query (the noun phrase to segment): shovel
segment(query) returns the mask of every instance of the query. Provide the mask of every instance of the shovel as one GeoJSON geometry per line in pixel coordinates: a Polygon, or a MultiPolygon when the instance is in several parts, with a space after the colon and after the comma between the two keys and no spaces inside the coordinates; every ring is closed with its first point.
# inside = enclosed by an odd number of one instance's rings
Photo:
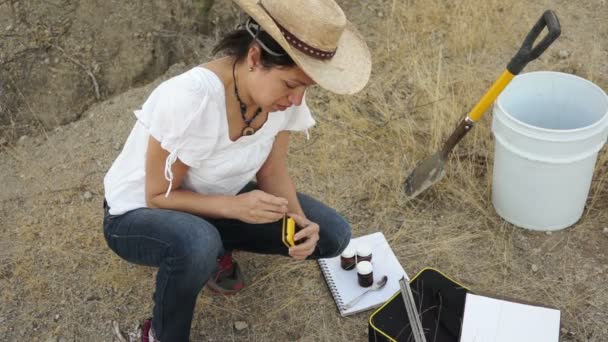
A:
{"type": "Polygon", "coordinates": [[[438,152],[419,163],[406,180],[404,186],[406,195],[410,198],[414,198],[440,180],[445,174],[444,165],[450,153],[455,146],[468,132],[483,115],[496,98],[517,74],[531,61],[537,58],[559,37],[561,30],[558,18],[553,11],[547,9],[526,37],[520,49],[511,60],[504,71],[466,117],[462,119],[456,128],[438,152]],[[532,45],[546,26],[548,30],[547,34],[536,46],[532,45]]]}

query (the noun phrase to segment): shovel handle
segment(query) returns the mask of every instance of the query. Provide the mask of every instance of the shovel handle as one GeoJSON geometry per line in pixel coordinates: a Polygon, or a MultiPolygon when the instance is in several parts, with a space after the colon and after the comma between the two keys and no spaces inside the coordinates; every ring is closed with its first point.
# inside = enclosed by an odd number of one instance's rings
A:
{"type": "Polygon", "coordinates": [[[515,56],[511,60],[508,65],[507,68],[512,75],[518,75],[529,62],[539,57],[561,34],[561,28],[559,20],[554,12],[547,9],[531,30],[526,37],[521,47],[515,56]],[[548,30],[547,34],[536,46],[532,46],[546,26],[548,30]]]}
{"type": "Polygon", "coordinates": [[[477,122],[484,114],[497,97],[517,74],[531,61],[539,57],[559,36],[561,32],[561,28],[557,17],[553,11],[547,9],[528,34],[519,50],[509,63],[506,70],[505,70],[486,93],[470,112],[467,117],[473,122],[477,122]],[[548,34],[535,46],[532,45],[546,26],[548,29],[548,34]]]}

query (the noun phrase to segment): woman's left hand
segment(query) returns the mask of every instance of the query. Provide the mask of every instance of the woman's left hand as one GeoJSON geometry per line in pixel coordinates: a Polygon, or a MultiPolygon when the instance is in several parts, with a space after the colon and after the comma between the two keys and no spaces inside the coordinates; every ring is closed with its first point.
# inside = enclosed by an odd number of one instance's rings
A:
{"type": "Polygon", "coordinates": [[[297,226],[302,228],[294,235],[294,241],[303,240],[303,242],[294,246],[289,249],[289,255],[295,259],[300,260],[304,259],[313,253],[319,239],[319,225],[298,214],[287,214],[295,220],[297,226]]]}

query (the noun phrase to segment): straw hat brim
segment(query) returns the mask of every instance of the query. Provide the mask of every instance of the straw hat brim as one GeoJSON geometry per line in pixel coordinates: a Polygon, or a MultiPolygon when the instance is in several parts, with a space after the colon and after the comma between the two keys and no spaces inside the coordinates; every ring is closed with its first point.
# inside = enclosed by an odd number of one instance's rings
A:
{"type": "Polygon", "coordinates": [[[354,94],[364,88],[369,79],[371,71],[371,56],[367,45],[362,37],[351,23],[347,22],[345,29],[339,40],[336,53],[330,60],[318,60],[307,55],[292,47],[282,34],[279,28],[267,12],[258,4],[259,0],[234,0],[240,7],[269,33],[302,70],[321,87],[337,94],[354,94]]]}

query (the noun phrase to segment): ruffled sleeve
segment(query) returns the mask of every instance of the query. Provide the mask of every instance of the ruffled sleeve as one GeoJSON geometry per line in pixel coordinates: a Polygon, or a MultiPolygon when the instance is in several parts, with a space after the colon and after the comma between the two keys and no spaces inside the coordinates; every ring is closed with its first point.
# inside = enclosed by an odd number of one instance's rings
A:
{"type": "Polygon", "coordinates": [[[180,75],[161,84],[153,91],[140,110],[134,111],[139,123],[143,125],[154,138],[160,142],[162,148],[169,152],[164,168],[165,178],[170,183],[165,196],[167,197],[171,190],[173,180],[172,165],[177,159],[190,167],[198,168],[203,160],[212,152],[217,139],[213,132],[217,132],[217,115],[210,115],[210,92],[184,75],[180,75]]]}
{"type": "Polygon", "coordinates": [[[290,108],[286,111],[286,119],[284,123],[283,130],[296,131],[304,131],[309,139],[308,129],[315,125],[315,121],[309,108],[307,105],[304,97],[301,104],[298,106],[294,106],[290,108]]]}

